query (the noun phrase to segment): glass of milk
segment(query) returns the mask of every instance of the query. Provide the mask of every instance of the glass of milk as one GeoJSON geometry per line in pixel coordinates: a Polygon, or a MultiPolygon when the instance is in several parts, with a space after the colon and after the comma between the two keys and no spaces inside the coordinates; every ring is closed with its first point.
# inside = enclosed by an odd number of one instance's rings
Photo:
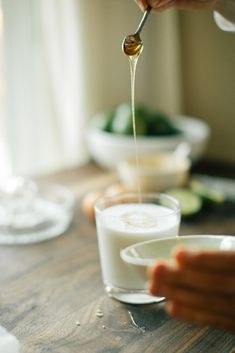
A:
{"type": "Polygon", "coordinates": [[[112,297],[122,302],[134,304],[141,304],[159,301],[160,299],[149,295],[146,291],[144,277],[130,265],[124,263],[120,256],[120,251],[130,245],[141,242],[158,238],[173,237],[178,235],[180,220],[180,207],[177,200],[165,194],[149,193],[143,193],[141,194],[137,193],[122,193],[118,195],[109,197],[104,197],[97,202],[95,208],[97,230],[102,274],[105,291],[112,297]]]}

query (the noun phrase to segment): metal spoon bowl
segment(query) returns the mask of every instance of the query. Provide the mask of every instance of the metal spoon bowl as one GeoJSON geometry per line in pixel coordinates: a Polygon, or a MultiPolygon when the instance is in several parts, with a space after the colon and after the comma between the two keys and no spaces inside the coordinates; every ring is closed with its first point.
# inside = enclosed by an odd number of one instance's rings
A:
{"type": "Polygon", "coordinates": [[[139,33],[134,33],[136,34],[129,35],[125,37],[122,45],[123,51],[126,55],[131,56],[133,56],[141,53],[143,49],[143,43],[139,35],[139,33]]]}
{"type": "Polygon", "coordinates": [[[138,27],[136,32],[134,34],[128,35],[124,38],[122,45],[122,49],[125,54],[129,56],[139,55],[142,52],[143,48],[143,43],[140,37],[140,34],[146,21],[149,14],[151,10],[151,7],[148,7],[143,16],[138,27]]]}

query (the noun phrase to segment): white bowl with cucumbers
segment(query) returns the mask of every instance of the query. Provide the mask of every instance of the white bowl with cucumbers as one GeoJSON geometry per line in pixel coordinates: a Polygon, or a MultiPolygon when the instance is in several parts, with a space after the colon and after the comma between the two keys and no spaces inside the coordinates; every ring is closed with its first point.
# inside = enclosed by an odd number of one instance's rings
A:
{"type": "MultiPolygon", "coordinates": [[[[201,158],[206,148],[210,134],[210,128],[206,123],[196,118],[182,115],[170,116],[158,111],[153,111],[142,105],[137,104],[135,111],[138,153],[140,157],[154,155],[160,152],[172,152],[183,142],[189,143],[191,150],[190,157],[193,162],[201,158]]],[[[135,158],[136,151],[133,134],[131,107],[129,103],[123,103],[107,112],[100,113],[92,119],[87,132],[87,144],[91,156],[97,163],[103,167],[111,169],[116,168],[118,162],[131,158],[135,158]]]]}

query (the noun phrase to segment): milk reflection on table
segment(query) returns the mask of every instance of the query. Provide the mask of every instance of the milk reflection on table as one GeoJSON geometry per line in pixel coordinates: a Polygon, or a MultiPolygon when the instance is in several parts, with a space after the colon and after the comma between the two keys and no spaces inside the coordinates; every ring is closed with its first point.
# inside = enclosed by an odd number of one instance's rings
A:
{"type": "MultiPolygon", "coordinates": [[[[100,256],[102,270],[103,280],[106,287],[112,290],[112,288],[130,291],[143,290],[145,285],[143,278],[130,266],[124,263],[120,256],[120,250],[130,245],[147,240],[158,238],[177,236],[178,232],[180,218],[179,209],[174,210],[170,208],[157,204],[152,199],[154,194],[150,194],[152,202],[146,201],[146,193],[142,203],[137,202],[123,203],[120,200],[99,212],[96,209],[96,217],[100,256]]],[[[160,198],[165,198],[162,193],[160,198]]]]}

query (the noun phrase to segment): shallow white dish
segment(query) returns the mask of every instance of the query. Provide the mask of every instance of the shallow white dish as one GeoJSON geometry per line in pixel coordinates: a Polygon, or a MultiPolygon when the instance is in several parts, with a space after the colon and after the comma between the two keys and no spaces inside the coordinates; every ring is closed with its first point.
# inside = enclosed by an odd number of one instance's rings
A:
{"type": "Polygon", "coordinates": [[[231,250],[235,251],[235,237],[231,236],[215,235],[190,235],[188,236],[181,236],[173,238],[158,239],[139,243],[133,245],[121,250],[120,254],[122,259],[128,264],[136,266],[136,270],[140,266],[150,266],[162,260],[170,262],[172,261],[171,255],[175,248],[180,247],[184,247],[188,249],[197,250],[205,250],[209,251],[222,250],[231,250]]]}
{"type": "MultiPolygon", "coordinates": [[[[196,118],[180,115],[172,118],[174,125],[183,133],[177,135],[152,137],[142,136],[137,137],[138,152],[140,156],[152,155],[164,151],[174,151],[180,143],[187,142],[190,144],[191,150],[190,158],[194,161],[198,160],[203,154],[206,148],[210,134],[210,128],[206,123],[196,118]]],[[[119,135],[102,131],[93,127],[88,130],[87,139],[88,147],[90,154],[98,164],[104,167],[112,169],[116,167],[118,162],[135,157],[135,144],[132,136],[119,135]]]]}
{"type": "MultiPolygon", "coordinates": [[[[26,201],[21,199],[22,207],[16,209],[14,214],[10,214],[6,217],[0,217],[0,244],[8,244],[12,245],[19,244],[26,244],[35,243],[51,239],[63,234],[69,227],[73,218],[75,201],[75,198],[72,192],[68,189],[61,185],[40,182],[35,184],[38,191],[32,196],[30,203],[24,205],[22,204],[26,201]]],[[[3,196],[0,201],[0,206],[1,216],[4,212],[9,210],[4,203],[3,196]]],[[[14,202],[10,197],[9,202],[14,202]]]]}
{"type": "Polygon", "coordinates": [[[153,156],[141,157],[137,166],[136,159],[130,159],[120,162],[118,169],[119,178],[124,185],[131,189],[137,189],[140,185],[141,191],[162,191],[172,187],[184,185],[188,179],[188,176],[191,163],[189,159],[190,158],[180,157],[172,153],[160,153],[153,156]]]}

